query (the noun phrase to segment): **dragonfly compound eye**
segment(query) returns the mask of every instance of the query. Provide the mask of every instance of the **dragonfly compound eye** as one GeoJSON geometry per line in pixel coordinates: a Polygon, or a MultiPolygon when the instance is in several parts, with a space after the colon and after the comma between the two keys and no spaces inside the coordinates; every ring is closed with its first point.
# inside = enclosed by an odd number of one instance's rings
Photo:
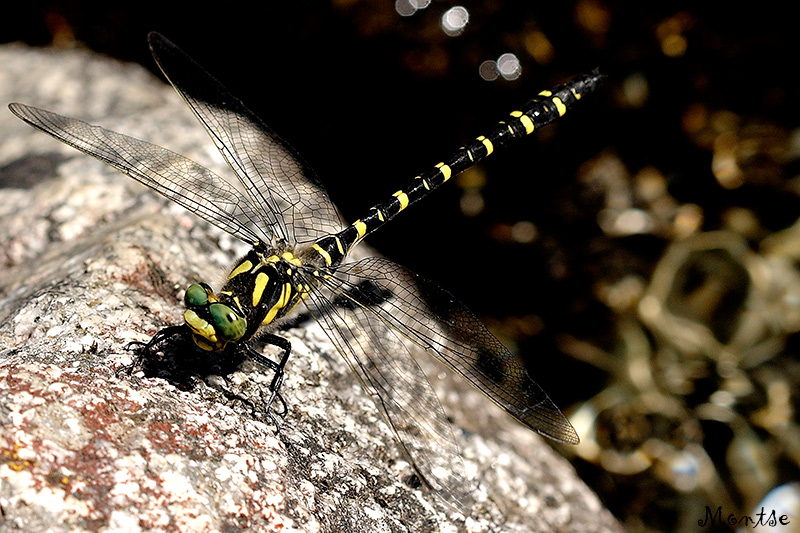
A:
{"type": "Polygon", "coordinates": [[[212,324],[219,340],[230,342],[237,342],[244,334],[247,328],[246,320],[235,313],[231,308],[224,304],[220,303],[213,303],[208,307],[212,324]]]}
{"type": "Polygon", "coordinates": [[[187,288],[184,298],[185,305],[190,308],[204,306],[208,304],[208,292],[201,284],[195,283],[187,288]]]}
{"type": "Polygon", "coordinates": [[[209,303],[206,298],[206,305],[191,306],[189,300],[197,296],[199,301],[200,293],[193,288],[197,287],[204,289],[199,285],[193,285],[187,292],[186,300],[189,307],[184,313],[184,321],[192,331],[195,344],[206,351],[222,350],[229,342],[239,342],[247,330],[247,320],[236,313],[228,306],[219,302],[209,303]]]}

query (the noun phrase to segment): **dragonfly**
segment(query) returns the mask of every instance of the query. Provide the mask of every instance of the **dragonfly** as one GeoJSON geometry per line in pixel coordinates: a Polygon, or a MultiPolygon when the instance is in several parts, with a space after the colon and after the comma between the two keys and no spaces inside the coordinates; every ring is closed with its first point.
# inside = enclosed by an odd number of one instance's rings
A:
{"type": "Polygon", "coordinates": [[[317,321],[374,402],[421,482],[459,510],[470,506],[470,483],[448,418],[412,351],[420,348],[466,380],[520,423],[547,438],[574,445],[580,440],[570,422],[528,373],[521,357],[507,349],[467,307],[437,284],[388,259],[375,256],[352,262],[347,256],[357,244],[415,202],[482,159],[563,116],[579,99],[595,90],[603,77],[595,70],[535,96],[481,136],[422,173],[350,224],[343,223],[318,177],[296,151],[218,81],[177,46],[157,32],[148,36],[149,47],[160,69],[203,126],[230,167],[231,175],[224,177],[173,151],[105,128],[20,103],[9,104],[10,111],[30,125],[111,166],[251,246],[251,250],[234,264],[218,292],[205,282],[193,283],[185,290],[183,324],[165,327],[143,346],[143,351],[154,350],[165,340],[180,334],[190,338],[194,349],[220,359],[232,353],[243,354],[273,373],[263,411],[278,426],[276,415],[283,418],[288,410],[280,392],[292,343],[274,332],[283,319],[299,306],[317,321]],[[278,347],[280,355],[271,359],[252,346],[256,342],[278,347]]]}

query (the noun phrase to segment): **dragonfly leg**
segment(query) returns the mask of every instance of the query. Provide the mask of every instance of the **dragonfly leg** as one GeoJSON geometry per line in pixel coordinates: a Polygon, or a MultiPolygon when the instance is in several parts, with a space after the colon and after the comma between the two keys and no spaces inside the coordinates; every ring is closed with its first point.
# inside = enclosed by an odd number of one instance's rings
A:
{"type": "Polygon", "coordinates": [[[114,372],[117,377],[123,372],[132,375],[134,369],[141,367],[143,361],[148,354],[152,353],[156,346],[165,340],[173,336],[185,334],[187,328],[183,325],[176,325],[167,327],[160,330],[147,342],[135,341],[129,342],[125,347],[126,350],[135,352],[135,356],[131,364],[122,366],[114,372]]]}
{"type": "Polygon", "coordinates": [[[264,412],[268,420],[275,425],[277,429],[280,429],[280,423],[278,419],[283,420],[288,412],[288,407],[279,391],[285,376],[285,366],[291,354],[291,343],[286,339],[277,335],[271,334],[267,334],[258,339],[265,343],[273,345],[281,349],[283,352],[278,363],[257,352],[248,346],[244,346],[248,356],[252,358],[255,362],[268,368],[274,371],[274,375],[269,387],[270,394],[267,400],[264,408],[264,412]]]}

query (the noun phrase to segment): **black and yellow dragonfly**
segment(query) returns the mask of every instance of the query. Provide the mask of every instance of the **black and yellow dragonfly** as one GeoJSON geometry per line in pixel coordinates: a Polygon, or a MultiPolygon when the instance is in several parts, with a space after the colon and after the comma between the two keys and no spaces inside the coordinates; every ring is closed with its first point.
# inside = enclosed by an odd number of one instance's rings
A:
{"type": "Polygon", "coordinates": [[[578,434],[540,386],[530,378],[521,359],[510,351],[462,304],[436,284],[391,261],[375,257],[347,263],[347,255],[362,239],[449,179],[504,146],[561,117],[578,99],[594,90],[602,77],[596,72],[577,77],[530,100],[495,127],[418,176],[350,225],[343,224],[318,178],[295,151],[199,65],[164,37],[154,32],[148,37],[151,51],[160,68],[203,125],[230,166],[236,179],[229,181],[193,161],[164,148],[72,118],[17,103],[8,106],[13,113],[36,128],[108,164],[252,246],[251,250],[233,266],[221,289],[215,292],[207,283],[194,283],[185,292],[184,324],[162,329],[143,349],[149,350],[176,334],[191,336],[197,348],[221,356],[230,351],[242,353],[275,372],[263,411],[273,422],[278,403],[285,405],[279,393],[292,344],[272,331],[281,319],[301,303],[318,322],[372,398],[422,481],[459,509],[468,506],[470,491],[460,454],[443,408],[409,349],[415,344],[463,377],[522,424],[547,437],[563,443],[578,443],[578,434]],[[278,362],[264,356],[248,343],[254,339],[277,346],[283,351],[278,362]]]}

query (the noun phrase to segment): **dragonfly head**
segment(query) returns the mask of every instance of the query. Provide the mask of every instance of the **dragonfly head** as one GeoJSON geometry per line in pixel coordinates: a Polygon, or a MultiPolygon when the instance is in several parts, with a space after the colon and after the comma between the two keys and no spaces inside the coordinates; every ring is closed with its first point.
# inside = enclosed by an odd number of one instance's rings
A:
{"type": "Polygon", "coordinates": [[[204,283],[195,283],[187,288],[184,298],[184,302],[187,308],[184,314],[184,320],[186,324],[192,331],[195,344],[202,349],[208,351],[218,351],[223,349],[228,343],[237,342],[242,338],[247,329],[247,320],[238,314],[229,306],[219,301],[210,286],[204,283]]]}

